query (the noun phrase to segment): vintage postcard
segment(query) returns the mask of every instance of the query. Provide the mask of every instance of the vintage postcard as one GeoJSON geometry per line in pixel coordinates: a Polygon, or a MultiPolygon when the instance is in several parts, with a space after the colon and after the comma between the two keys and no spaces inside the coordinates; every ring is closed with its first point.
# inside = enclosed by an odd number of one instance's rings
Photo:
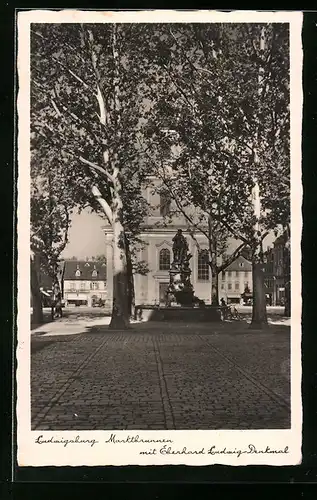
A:
{"type": "Polygon", "coordinates": [[[129,11],[30,10],[17,14],[18,214],[17,421],[18,466],[231,465],[295,465],[301,463],[302,423],[301,378],[301,221],[302,19],[301,12],[129,11]]]}

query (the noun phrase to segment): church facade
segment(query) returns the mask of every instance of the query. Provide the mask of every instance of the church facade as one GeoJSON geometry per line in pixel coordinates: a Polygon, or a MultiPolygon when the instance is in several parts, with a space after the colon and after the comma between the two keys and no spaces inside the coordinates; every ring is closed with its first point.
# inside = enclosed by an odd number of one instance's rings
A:
{"type": "MultiPolygon", "coordinates": [[[[180,228],[188,243],[188,250],[192,257],[189,262],[191,271],[191,282],[196,296],[207,304],[211,304],[211,274],[208,262],[208,240],[202,233],[195,233],[195,242],[189,232],[185,217],[180,215],[167,217],[176,207],[166,197],[155,192],[155,179],[152,186],[145,187],[143,194],[152,208],[149,214],[144,221],[140,237],[144,243],[143,247],[138,253],[138,260],[147,262],[150,271],[145,275],[136,274],[134,278],[135,290],[135,305],[154,305],[165,304],[167,290],[169,282],[169,271],[173,258],[173,238],[180,228]]],[[[110,226],[104,226],[106,241],[106,258],[108,263],[112,262],[112,232],[110,226]]],[[[107,280],[106,305],[111,306],[112,300],[112,266],[107,264],[107,280]]],[[[227,286],[224,290],[222,284],[219,284],[219,295],[228,299],[227,286]]]]}

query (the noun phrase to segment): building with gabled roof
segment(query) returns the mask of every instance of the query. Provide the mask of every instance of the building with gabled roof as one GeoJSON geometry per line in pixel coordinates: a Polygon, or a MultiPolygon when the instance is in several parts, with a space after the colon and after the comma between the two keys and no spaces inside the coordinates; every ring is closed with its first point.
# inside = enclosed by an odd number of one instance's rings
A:
{"type": "Polygon", "coordinates": [[[105,303],[107,299],[107,264],[91,260],[65,260],[64,264],[63,279],[63,288],[65,305],[84,305],[91,306],[95,302],[101,301],[105,303]]]}
{"type": "Polygon", "coordinates": [[[224,298],[227,303],[242,303],[243,301],[241,296],[247,288],[252,292],[252,266],[251,262],[241,255],[236,259],[223,271],[219,277],[219,283],[220,287],[219,294],[219,298],[224,298]]]}

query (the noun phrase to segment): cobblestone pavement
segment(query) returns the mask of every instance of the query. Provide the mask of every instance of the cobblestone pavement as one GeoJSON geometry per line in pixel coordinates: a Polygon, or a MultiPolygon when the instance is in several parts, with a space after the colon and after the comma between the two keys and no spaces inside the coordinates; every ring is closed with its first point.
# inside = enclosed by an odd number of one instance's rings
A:
{"type": "Polygon", "coordinates": [[[83,333],[68,335],[34,333],[32,337],[31,380],[32,429],[76,430],[141,429],[253,429],[290,428],[289,400],[290,396],[289,371],[290,339],[288,326],[273,326],[266,332],[249,331],[246,324],[189,325],[177,323],[166,324],[142,323],[125,332],[112,332],[104,326],[93,326],[83,333]]]}

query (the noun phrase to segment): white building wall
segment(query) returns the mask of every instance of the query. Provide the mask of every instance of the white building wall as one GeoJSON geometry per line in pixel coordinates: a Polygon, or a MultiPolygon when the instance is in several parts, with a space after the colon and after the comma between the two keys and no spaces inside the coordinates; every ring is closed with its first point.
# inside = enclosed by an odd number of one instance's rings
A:
{"type": "MultiPolygon", "coordinates": [[[[198,280],[198,249],[196,244],[190,235],[186,231],[186,225],[184,216],[174,217],[166,227],[159,227],[158,223],[162,224],[163,219],[160,215],[160,197],[157,193],[153,194],[154,186],[144,188],[144,196],[152,206],[151,213],[144,219],[144,232],[139,237],[146,243],[139,256],[140,260],[144,260],[148,263],[149,271],[146,276],[134,275],[135,293],[135,304],[154,304],[159,302],[159,283],[169,283],[169,271],[159,271],[159,251],[163,248],[169,248],[171,253],[171,261],[172,259],[172,240],[178,228],[182,228],[189,246],[189,250],[193,257],[190,262],[190,267],[192,271],[191,278],[195,295],[204,300],[206,304],[210,304],[211,300],[211,274],[209,271],[209,280],[198,280]]],[[[230,279],[227,271],[225,274],[225,279],[222,281],[222,274],[219,275],[219,298],[223,297],[226,301],[230,298],[240,298],[245,288],[245,284],[247,281],[252,292],[252,273],[248,272],[248,277],[245,278],[244,271],[238,271],[238,276],[233,272],[234,276],[230,279]],[[232,282],[232,288],[230,291],[227,284],[232,282]],[[235,282],[239,283],[238,289],[235,289],[235,282]]],[[[107,273],[107,303],[110,307],[112,303],[112,288],[113,284],[112,265],[112,236],[110,227],[105,227],[106,241],[107,273]]],[[[199,245],[199,249],[208,249],[207,240],[203,235],[197,233],[196,238],[199,245]]],[[[158,181],[153,179],[153,184],[157,185],[158,181]]],[[[193,208],[191,216],[197,212],[193,208]]]]}
{"type": "Polygon", "coordinates": [[[97,281],[69,280],[64,280],[64,298],[67,306],[68,305],[68,301],[79,300],[87,301],[87,305],[91,307],[92,301],[92,297],[95,296],[104,300],[105,300],[107,296],[107,284],[103,281],[95,280],[97,281]],[[91,288],[91,283],[97,283],[99,288],[91,288]]]}
{"type": "Polygon", "coordinates": [[[219,295],[220,299],[223,298],[227,301],[230,299],[241,299],[241,295],[245,289],[245,284],[248,283],[249,288],[252,293],[252,271],[231,271],[231,276],[229,271],[225,271],[225,277],[224,279],[222,273],[220,273],[219,278],[219,295]],[[239,285],[238,289],[235,288],[235,283],[238,283],[239,285]],[[229,288],[229,283],[231,283],[232,289],[229,288]]]}

